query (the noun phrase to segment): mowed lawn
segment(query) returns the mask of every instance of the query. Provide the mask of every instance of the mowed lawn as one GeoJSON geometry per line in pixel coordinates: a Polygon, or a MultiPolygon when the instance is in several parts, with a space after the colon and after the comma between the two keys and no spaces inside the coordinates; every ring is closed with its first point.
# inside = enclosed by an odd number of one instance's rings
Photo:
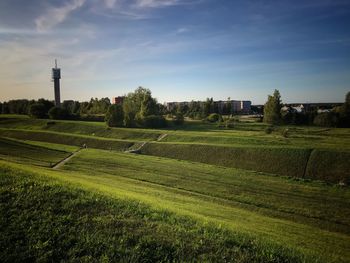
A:
{"type": "Polygon", "coordinates": [[[350,241],[350,201],[350,189],[313,182],[307,182],[294,180],[287,178],[243,170],[149,156],[136,155],[103,150],[85,149],[63,166],[62,170],[58,171],[25,165],[14,165],[2,163],[3,169],[13,169],[27,173],[34,173],[45,178],[54,178],[79,188],[121,200],[134,200],[148,205],[158,211],[169,211],[179,216],[186,216],[204,224],[212,223],[217,227],[253,240],[265,248],[271,247],[274,252],[274,246],[280,246],[302,257],[306,256],[307,261],[320,259],[326,262],[347,262],[350,257],[349,245],[350,241]]]}
{"type": "Polygon", "coordinates": [[[58,146],[48,145],[36,143],[24,143],[16,140],[1,138],[0,136],[0,159],[16,162],[32,164],[42,166],[50,167],[61,160],[69,156],[74,149],[74,148],[67,146],[58,146]]]}

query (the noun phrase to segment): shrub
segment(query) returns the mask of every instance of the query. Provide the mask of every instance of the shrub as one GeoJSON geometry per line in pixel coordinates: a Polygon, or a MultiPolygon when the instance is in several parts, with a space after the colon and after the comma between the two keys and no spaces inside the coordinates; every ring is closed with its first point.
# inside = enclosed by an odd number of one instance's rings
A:
{"type": "Polygon", "coordinates": [[[48,112],[50,119],[56,119],[60,120],[69,119],[69,115],[68,110],[57,107],[52,107],[48,112]]]}
{"type": "Polygon", "coordinates": [[[327,127],[336,127],[338,122],[338,119],[337,115],[331,112],[325,112],[327,113],[322,113],[317,115],[314,120],[314,125],[318,126],[327,127]]]}
{"type": "Polygon", "coordinates": [[[141,123],[142,127],[149,128],[162,128],[167,126],[167,124],[165,119],[163,116],[151,115],[145,117],[140,120],[140,125],[141,123]]]}
{"type": "Polygon", "coordinates": [[[182,113],[180,112],[176,112],[175,117],[174,115],[173,123],[176,125],[182,125],[184,122],[184,117],[182,113]]]}
{"type": "Polygon", "coordinates": [[[122,105],[118,104],[113,104],[115,105],[110,105],[108,109],[106,114],[105,119],[106,122],[109,127],[119,127],[123,126],[124,116],[122,105]]]}
{"type": "Polygon", "coordinates": [[[273,131],[273,126],[269,126],[265,128],[265,133],[267,134],[271,134],[273,131]]]}
{"type": "Polygon", "coordinates": [[[34,118],[45,118],[46,116],[46,112],[45,105],[41,103],[37,103],[30,105],[29,110],[29,115],[34,118]]]}
{"type": "Polygon", "coordinates": [[[215,122],[222,121],[222,119],[221,115],[216,113],[213,113],[209,115],[207,119],[209,122],[215,122]]]}

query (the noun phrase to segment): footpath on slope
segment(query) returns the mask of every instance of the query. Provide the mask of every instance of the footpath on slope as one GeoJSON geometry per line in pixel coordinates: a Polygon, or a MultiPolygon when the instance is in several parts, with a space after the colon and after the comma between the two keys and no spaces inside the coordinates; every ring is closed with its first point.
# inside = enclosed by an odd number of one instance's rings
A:
{"type": "Polygon", "coordinates": [[[81,148],[76,151],[72,153],[68,156],[52,166],[52,169],[59,169],[61,167],[67,162],[78,154],[83,148],[81,148]]]}
{"type": "MultiPolygon", "coordinates": [[[[124,151],[127,153],[133,153],[137,154],[141,152],[142,148],[147,144],[150,142],[146,141],[145,142],[141,142],[143,143],[137,148],[135,149],[131,149],[124,151]]],[[[154,141],[158,141],[158,142],[165,138],[168,134],[162,134],[154,141]]],[[[134,143],[134,145],[129,148],[131,148],[135,145],[134,143]]]]}

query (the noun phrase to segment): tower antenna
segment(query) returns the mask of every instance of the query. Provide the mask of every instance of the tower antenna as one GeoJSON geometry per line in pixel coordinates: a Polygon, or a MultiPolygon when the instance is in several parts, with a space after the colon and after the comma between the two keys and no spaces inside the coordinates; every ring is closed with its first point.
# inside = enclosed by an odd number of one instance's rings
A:
{"type": "Polygon", "coordinates": [[[57,70],[57,59],[55,59],[55,67],[57,70]]]}

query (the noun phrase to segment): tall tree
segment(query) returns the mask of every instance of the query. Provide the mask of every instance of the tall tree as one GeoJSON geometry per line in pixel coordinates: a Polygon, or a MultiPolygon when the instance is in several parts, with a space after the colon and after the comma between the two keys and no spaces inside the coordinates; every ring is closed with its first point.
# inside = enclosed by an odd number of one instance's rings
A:
{"type": "Polygon", "coordinates": [[[110,105],[108,109],[106,114],[105,119],[106,122],[109,127],[119,127],[123,126],[124,114],[122,105],[118,104],[113,104],[115,105],[110,105]]]}
{"type": "Polygon", "coordinates": [[[264,122],[272,124],[279,124],[281,121],[281,106],[282,108],[280,92],[277,90],[275,90],[272,96],[270,95],[269,94],[268,99],[264,106],[264,122]]]}

